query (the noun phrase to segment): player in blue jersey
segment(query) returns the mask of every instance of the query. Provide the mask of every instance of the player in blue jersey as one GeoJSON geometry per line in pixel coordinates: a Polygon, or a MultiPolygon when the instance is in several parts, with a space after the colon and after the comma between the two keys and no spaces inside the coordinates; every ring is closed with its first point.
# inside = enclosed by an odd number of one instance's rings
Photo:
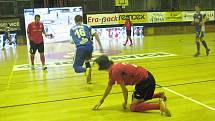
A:
{"type": "Polygon", "coordinates": [[[102,52],[103,51],[99,36],[98,35],[93,28],[88,25],[84,24],[82,24],[83,22],[83,17],[79,15],[76,15],[75,17],[75,21],[76,25],[71,28],[70,33],[71,39],[71,43],[74,43],[76,46],[77,47],[74,61],[73,67],[76,73],[85,73],[87,77],[87,83],[90,84],[91,84],[91,67],[90,62],[89,62],[92,56],[93,48],[93,42],[92,40],[94,35],[100,47],[100,51],[102,52]],[[85,62],[86,68],[82,66],[85,62]]]}
{"type": "Polygon", "coordinates": [[[195,10],[196,12],[193,17],[194,18],[194,22],[193,20],[192,24],[195,25],[196,33],[196,37],[197,53],[193,56],[198,57],[200,54],[200,40],[201,42],[205,48],[206,50],[206,54],[208,57],[210,50],[207,45],[204,39],[205,31],[205,23],[208,19],[204,13],[204,15],[200,13],[200,7],[199,5],[195,5],[195,10]]]}
{"type": "Polygon", "coordinates": [[[5,31],[3,37],[3,45],[2,50],[5,50],[5,46],[7,39],[8,41],[10,46],[12,44],[11,40],[10,29],[8,24],[8,27],[5,28],[5,31]]]}

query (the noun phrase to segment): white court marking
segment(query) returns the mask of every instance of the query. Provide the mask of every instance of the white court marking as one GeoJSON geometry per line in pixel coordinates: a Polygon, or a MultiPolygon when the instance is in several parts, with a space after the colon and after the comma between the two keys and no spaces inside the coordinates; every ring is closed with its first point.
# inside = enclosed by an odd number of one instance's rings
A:
{"type": "MultiPolygon", "coordinates": [[[[117,61],[134,60],[142,59],[153,58],[167,57],[172,56],[176,56],[176,54],[174,54],[163,52],[155,52],[153,53],[136,54],[128,55],[112,56],[108,56],[112,59],[110,60],[117,61]]],[[[68,59],[66,60],[59,61],[53,62],[48,62],[46,65],[49,67],[47,68],[51,67],[55,67],[70,66],[73,64],[73,60],[72,59],[68,59]]],[[[13,70],[14,71],[29,70],[31,69],[29,64],[22,64],[20,65],[14,65],[13,70]]],[[[104,53],[99,53],[97,52],[93,54],[95,57],[91,59],[94,60],[96,56],[102,55],[104,53]]],[[[41,68],[41,64],[40,63],[36,63],[38,64],[35,64],[36,69],[37,68],[41,68]]]]}
{"type": "Polygon", "coordinates": [[[183,97],[183,98],[191,101],[204,107],[211,110],[215,111],[215,108],[211,107],[196,100],[191,98],[192,97],[188,97],[177,92],[165,87],[162,87],[163,89],[172,93],[181,97],[183,97]]]}

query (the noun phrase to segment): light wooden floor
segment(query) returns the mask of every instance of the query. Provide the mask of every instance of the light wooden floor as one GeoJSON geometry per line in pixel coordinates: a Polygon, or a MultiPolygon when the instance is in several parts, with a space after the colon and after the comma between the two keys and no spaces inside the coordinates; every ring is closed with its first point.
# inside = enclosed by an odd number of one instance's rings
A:
{"type": "MultiPolygon", "coordinates": [[[[135,38],[135,47],[121,47],[122,40],[115,41],[103,40],[107,51],[113,52],[115,56],[151,53],[163,52],[175,54],[175,56],[153,58],[126,60],[125,62],[133,63],[139,65],[144,66],[154,74],[158,85],[162,85],[162,88],[158,87],[155,91],[165,91],[168,97],[167,104],[172,114],[171,118],[160,115],[159,111],[150,111],[143,113],[136,113],[122,110],[121,105],[123,101],[121,90],[119,86],[114,86],[112,92],[98,111],[91,111],[92,107],[97,103],[103,93],[108,81],[108,77],[107,72],[97,72],[97,66],[93,66],[93,85],[86,84],[84,76],[80,74],[75,74],[72,68],[72,64],[68,64],[63,66],[54,66],[48,67],[47,73],[40,69],[32,70],[13,71],[14,66],[29,63],[27,46],[8,47],[5,51],[0,51],[0,121],[80,121],[138,121],[164,121],[168,120],[175,121],[214,121],[215,107],[215,38],[214,40],[215,33],[207,33],[205,38],[211,50],[210,56],[205,56],[205,51],[201,45],[202,52],[200,57],[195,58],[193,55],[196,51],[193,34],[161,36],[146,36],[144,40],[135,38]]],[[[48,63],[59,61],[71,61],[71,57],[65,58],[60,55],[74,52],[74,47],[72,46],[58,43],[56,48],[47,49],[50,45],[46,45],[47,64],[48,63]],[[64,51],[64,47],[72,49],[68,51],[64,51]]],[[[131,95],[133,87],[128,87],[131,95]]]]}

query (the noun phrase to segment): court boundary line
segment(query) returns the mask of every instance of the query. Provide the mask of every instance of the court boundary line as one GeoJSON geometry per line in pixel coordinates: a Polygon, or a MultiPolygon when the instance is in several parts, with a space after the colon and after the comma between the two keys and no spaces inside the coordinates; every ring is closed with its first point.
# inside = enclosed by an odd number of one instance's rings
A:
{"type": "MultiPolygon", "coordinates": [[[[59,99],[53,100],[43,101],[30,103],[20,104],[13,105],[1,106],[0,109],[7,108],[11,108],[15,107],[26,106],[40,104],[53,103],[58,102],[65,101],[69,100],[67,101],[82,99],[94,97],[101,96],[104,94],[96,94],[98,95],[93,95],[78,97],[69,98],[59,99]]],[[[113,92],[115,93],[110,93],[110,95],[116,94],[120,94],[123,92],[113,92]]],[[[129,91],[127,92],[131,92],[133,91],[129,91]]]]}
{"type": "Polygon", "coordinates": [[[195,84],[207,82],[214,82],[215,80],[215,79],[210,79],[206,80],[200,81],[189,82],[176,84],[169,85],[163,86],[161,87],[160,85],[156,85],[161,88],[164,87],[168,87],[181,86],[186,85],[195,84]]]}
{"type": "Polygon", "coordinates": [[[212,107],[205,104],[201,102],[191,98],[192,97],[188,97],[182,94],[168,88],[160,86],[161,85],[157,85],[161,87],[159,88],[161,88],[176,95],[188,100],[195,103],[200,105],[204,107],[213,111],[215,111],[215,108],[212,107]]]}
{"type": "MultiPolygon", "coordinates": [[[[97,95],[93,95],[78,97],[67,98],[59,99],[45,101],[35,102],[22,104],[8,105],[4,106],[0,106],[0,109],[7,108],[13,108],[23,106],[35,105],[40,104],[52,103],[64,101],[68,101],[82,99],[101,96],[104,94],[95,94],[97,95]]],[[[165,89],[169,89],[165,87],[170,87],[171,85],[169,86],[163,86],[156,84],[158,87],[156,88],[161,88],[165,90],[165,89]]],[[[208,80],[200,81],[199,83],[214,81],[215,81],[215,79],[213,80],[208,80]]],[[[123,93],[120,91],[121,92],[116,92],[110,93],[110,95],[119,94],[123,93]]],[[[191,98],[185,96],[186,98],[184,99],[189,99],[187,98],[191,99],[191,98]]],[[[184,85],[188,84],[192,84],[190,83],[185,83],[184,85]]],[[[128,91],[129,93],[134,91],[128,91]]],[[[214,111],[215,111],[215,109],[211,107],[214,111]]],[[[180,95],[183,95],[179,93],[177,93],[180,95]]],[[[206,104],[201,103],[204,105],[206,104]]],[[[177,85],[172,85],[174,86],[175,86],[177,85]]],[[[181,85],[183,84],[178,84],[181,85]]],[[[171,89],[167,90],[168,91],[171,89]]],[[[197,83],[196,81],[195,83],[197,83]]],[[[193,98],[192,100],[194,100],[193,98]]],[[[207,105],[206,106],[207,108],[207,105]]]]}

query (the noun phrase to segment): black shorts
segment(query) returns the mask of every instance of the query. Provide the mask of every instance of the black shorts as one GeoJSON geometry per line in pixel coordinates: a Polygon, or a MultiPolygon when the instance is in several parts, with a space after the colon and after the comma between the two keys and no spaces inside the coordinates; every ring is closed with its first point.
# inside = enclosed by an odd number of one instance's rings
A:
{"type": "Polygon", "coordinates": [[[39,54],[40,53],[44,53],[44,43],[43,42],[38,44],[34,43],[35,42],[30,42],[30,51],[28,51],[32,54],[35,54],[38,49],[39,54]]]}
{"type": "Polygon", "coordinates": [[[153,76],[149,71],[148,73],[148,77],[137,84],[135,86],[135,90],[133,94],[134,98],[139,99],[144,99],[146,101],[152,99],[155,89],[155,80],[153,76]]]}
{"type": "Polygon", "coordinates": [[[127,36],[131,36],[131,30],[126,30],[126,32],[127,36]]]}

